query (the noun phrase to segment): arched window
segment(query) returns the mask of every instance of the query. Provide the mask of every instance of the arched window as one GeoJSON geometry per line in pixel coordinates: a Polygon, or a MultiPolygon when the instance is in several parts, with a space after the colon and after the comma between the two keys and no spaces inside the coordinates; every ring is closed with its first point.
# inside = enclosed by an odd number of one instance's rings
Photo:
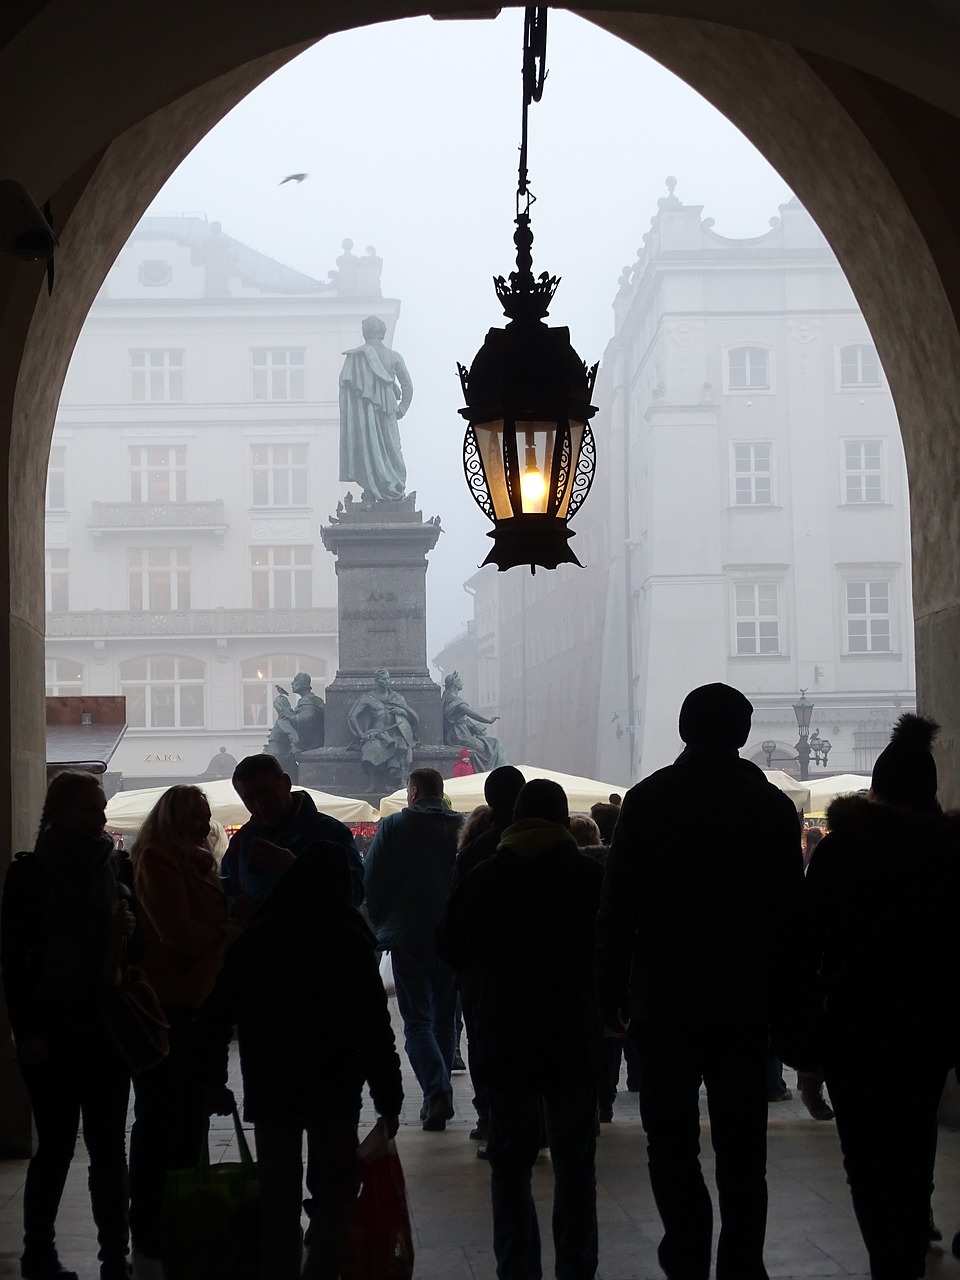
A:
{"type": "MultiPolygon", "coordinates": [[[[311,676],[313,692],[321,696],[327,681],[327,664],[325,660],[312,656],[289,654],[273,654],[244,661],[240,667],[243,693],[243,725],[250,727],[271,725],[274,719],[272,704],[278,684],[290,692],[290,683],[297,672],[303,671],[311,676]]],[[[291,702],[295,705],[296,700],[291,695],[291,702]]]]}
{"type": "Polygon", "coordinates": [[[879,359],[876,349],[872,344],[846,344],[839,349],[839,386],[845,389],[855,389],[867,387],[879,387],[881,383],[881,373],[879,359]]]}
{"type": "Polygon", "coordinates": [[[45,662],[45,691],[47,696],[65,696],[78,695],[84,692],[83,687],[84,668],[80,663],[64,658],[47,658],[45,662]]]}
{"type": "Polygon", "coordinates": [[[757,346],[737,346],[727,350],[727,390],[732,392],[741,391],[767,391],[772,388],[771,369],[771,352],[767,347],[757,346]]]}
{"type": "Polygon", "coordinates": [[[204,725],[205,666],[203,662],[193,658],[159,655],[132,659],[120,663],[120,691],[126,698],[127,723],[130,728],[198,728],[204,725]]]}

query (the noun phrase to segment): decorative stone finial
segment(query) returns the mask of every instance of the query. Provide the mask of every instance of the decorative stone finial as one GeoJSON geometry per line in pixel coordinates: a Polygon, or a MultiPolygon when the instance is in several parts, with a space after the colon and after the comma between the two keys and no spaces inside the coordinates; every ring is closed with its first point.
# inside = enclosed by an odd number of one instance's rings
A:
{"type": "Polygon", "coordinates": [[[677,184],[677,178],[671,175],[666,177],[666,185],[669,197],[673,197],[675,188],[677,184]]]}

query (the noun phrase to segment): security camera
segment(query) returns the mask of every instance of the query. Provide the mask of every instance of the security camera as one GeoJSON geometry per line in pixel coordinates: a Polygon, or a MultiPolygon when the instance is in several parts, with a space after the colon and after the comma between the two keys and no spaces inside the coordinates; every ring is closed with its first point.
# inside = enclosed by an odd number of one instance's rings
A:
{"type": "Polygon", "coordinates": [[[0,180],[0,253],[5,253],[25,261],[33,261],[51,258],[59,241],[44,215],[21,183],[14,180],[0,180]]]}

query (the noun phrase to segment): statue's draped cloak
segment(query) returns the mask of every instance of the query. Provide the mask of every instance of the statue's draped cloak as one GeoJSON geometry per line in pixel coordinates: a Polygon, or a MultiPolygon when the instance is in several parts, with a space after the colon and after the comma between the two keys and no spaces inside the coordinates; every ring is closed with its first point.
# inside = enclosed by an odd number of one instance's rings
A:
{"type": "Polygon", "coordinates": [[[501,741],[496,737],[487,733],[484,726],[473,718],[471,709],[464,699],[451,689],[446,689],[442,698],[443,732],[445,745],[468,749],[475,772],[484,773],[507,764],[506,754],[501,741]]]}
{"type": "Polygon", "coordinates": [[[412,384],[401,357],[380,344],[380,350],[370,342],[347,352],[339,381],[340,423],[340,480],[359,484],[367,497],[377,500],[398,500],[405,495],[406,469],[402,454],[398,421],[398,381],[400,385],[400,417],[406,409],[412,396],[412,384]],[[389,359],[388,365],[381,358],[380,351],[389,359]]]}

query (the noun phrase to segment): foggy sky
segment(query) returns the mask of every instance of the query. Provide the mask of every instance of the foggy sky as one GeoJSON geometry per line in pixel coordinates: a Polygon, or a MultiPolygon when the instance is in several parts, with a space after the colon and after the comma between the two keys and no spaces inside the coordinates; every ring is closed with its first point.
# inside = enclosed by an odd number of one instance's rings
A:
{"type": "MultiPolygon", "coordinates": [[[[324,280],[347,236],[360,254],[371,243],[383,259],[383,293],[403,301],[394,344],[407,361],[416,389],[413,407],[401,425],[409,488],[417,490],[424,517],[440,515],[445,533],[431,557],[428,575],[428,658],[459,631],[472,609],[461,585],[488,553],[487,522],[468,494],[461,470],[462,400],[455,362],[469,365],[489,326],[504,324],[490,279],[514,269],[513,229],[519,139],[523,10],[507,10],[495,21],[406,20],[330,36],[281,70],[244,100],[203,140],[157,196],[149,213],[197,213],[221,221],[227,234],[299,270],[324,280]],[[282,176],[308,172],[307,181],[278,186],[282,176]]],[[[613,330],[612,302],[621,268],[634,260],[669,173],[678,177],[676,195],[687,204],[703,204],[719,235],[760,236],[790,194],[787,185],[736,128],[679,79],[634,49],[568,12],[549,12],[546,86],[541,103],[531,106],[529,152],[535,273],[545,270],[563,277],[548,323],[569,325],[574,347],[589,365],[600,358],[613,330]]],[[[597,416],[598,466],[604,465],[602,416],[597,416]]]]}

